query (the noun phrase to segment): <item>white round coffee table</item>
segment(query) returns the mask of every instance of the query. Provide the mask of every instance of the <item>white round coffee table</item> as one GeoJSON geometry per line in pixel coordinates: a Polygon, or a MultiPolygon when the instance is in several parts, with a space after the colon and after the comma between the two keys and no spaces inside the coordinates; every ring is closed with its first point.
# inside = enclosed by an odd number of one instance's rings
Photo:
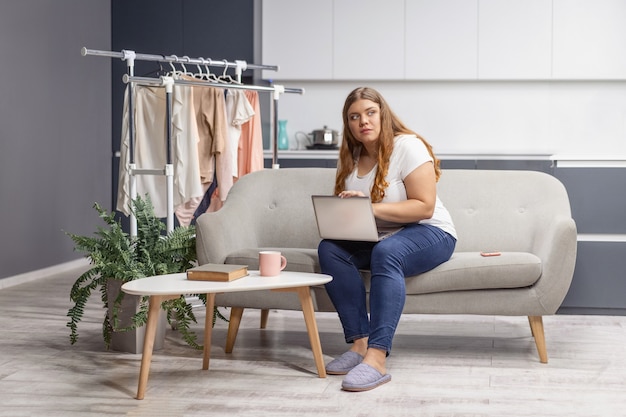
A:
{"type": "Polygon", "coordinates": [[[283,271],[278,276],[270,277],[261,277],[258,271],[250,271],[248,276],[229,282],[201,281],[187,280],[186,273],[181,273],[155,276],[143,278],[126,283],[121,287],[125,293],[142,296],[150,296],[148,316],[146,327],[137,394],[137,399],[143,399],[146,390],[156,331],[162,302],[166,300],[188,294],[207,294],[204,334],[203,369],[208,370],[209,365],[212,330],[212,320],[216,293],[264,290],[280,290],[297,292],[300,300],[315,362],[319,377],[326,377],[319,335],[310,292],[311,286],[324,284],[333,280],[331,276],[321,274],[283,271]]]}

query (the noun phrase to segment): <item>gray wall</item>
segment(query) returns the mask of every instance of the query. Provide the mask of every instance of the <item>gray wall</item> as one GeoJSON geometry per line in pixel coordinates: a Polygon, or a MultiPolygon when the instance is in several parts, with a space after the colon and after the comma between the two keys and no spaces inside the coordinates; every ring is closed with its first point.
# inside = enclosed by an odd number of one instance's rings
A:
{"type": "Polygon", "coordinates": [[[91,233],[100,220],[91,207],[96,200],[110,209],[111,174],[111,63],[102,58],[80,56],[81,47],[109,50],[111,41],[110,4],[109,0],[21,0],[0,2],[0,217],[2,221],[2,238],[0,242],[0,279],[74,260],[81,256],[73,251],[73,244],[62,230],[83,234],[91,233]]]}

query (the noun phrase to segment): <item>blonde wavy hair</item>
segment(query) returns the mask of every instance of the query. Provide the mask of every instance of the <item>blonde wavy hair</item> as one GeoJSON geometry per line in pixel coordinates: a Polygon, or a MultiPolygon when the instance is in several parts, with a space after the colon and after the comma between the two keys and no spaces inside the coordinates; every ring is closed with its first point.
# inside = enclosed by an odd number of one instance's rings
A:
{"type": "Polygon", "coordinates": [[[433,159],[436,178],[437,182],[441,176],[440,162],[435,156],[431,145],[421,136],[407,127],[394,113],[380,93],[373,88],[365,87],[358,87],[347,96],[342,112],[343,126],[343,138],[339,153],[339,157],[334,191],[336,195],[345,190],[345,180],[355,169],[361,145],[352,134],[349,127],[348,112],[351,105],[358,100],[364,99],[369,100],[379,105],[380,109],[380,116],[381,130],[378,144],[379,148],[378,157],[378,167],[371,192],[371,198],[373,202],[381,202],[385,194],[385,190],[389,184],[385,180],[389,167],[389,163],[394,144],[394,138],[401,134],[407,134],[414,135],[422,141],[433,159]]]}

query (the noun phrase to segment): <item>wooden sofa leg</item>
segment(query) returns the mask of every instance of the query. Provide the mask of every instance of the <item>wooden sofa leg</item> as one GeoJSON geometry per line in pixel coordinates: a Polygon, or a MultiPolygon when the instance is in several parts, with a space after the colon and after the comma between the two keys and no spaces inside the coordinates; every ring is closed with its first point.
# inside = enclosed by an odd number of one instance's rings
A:
{"type": "Polygon", "coordinates": [[[261,310],[260,327],[261,329],[265,329],[267,324],[269,313],[269,309],[263,309],[261,310]]]}
{"type": "Polygon", "coordinates": [[[226,353],[231,353],[234,347],[235,342],[240,324],[244,309],[240,307],[231,307],[231,312],[229,320],[225,350],[226,353]]]}
{"type": "Polygon", "coordinates": [[[528,316],[529,324],[530,322],[531,332],[535,340],[535,342],[541,363],[547,363],[548,361],[547,350],[545,340],[542,318],[542,316],[528,316]]]}

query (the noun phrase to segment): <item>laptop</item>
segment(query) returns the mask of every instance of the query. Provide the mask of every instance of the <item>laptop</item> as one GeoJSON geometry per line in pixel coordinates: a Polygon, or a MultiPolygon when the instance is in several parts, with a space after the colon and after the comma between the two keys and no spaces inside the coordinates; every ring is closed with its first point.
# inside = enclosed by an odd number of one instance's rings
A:
{"type": "Polygon", "coordinates": [[[340,198],[336,196],[322,195],[313,195],[312,200],[319,233],[322,239],[361,241],[378,242],[398,232],[403,227],[383,228],[377,228],[371,202],[369,197],[360,197],[340,198]]]}

